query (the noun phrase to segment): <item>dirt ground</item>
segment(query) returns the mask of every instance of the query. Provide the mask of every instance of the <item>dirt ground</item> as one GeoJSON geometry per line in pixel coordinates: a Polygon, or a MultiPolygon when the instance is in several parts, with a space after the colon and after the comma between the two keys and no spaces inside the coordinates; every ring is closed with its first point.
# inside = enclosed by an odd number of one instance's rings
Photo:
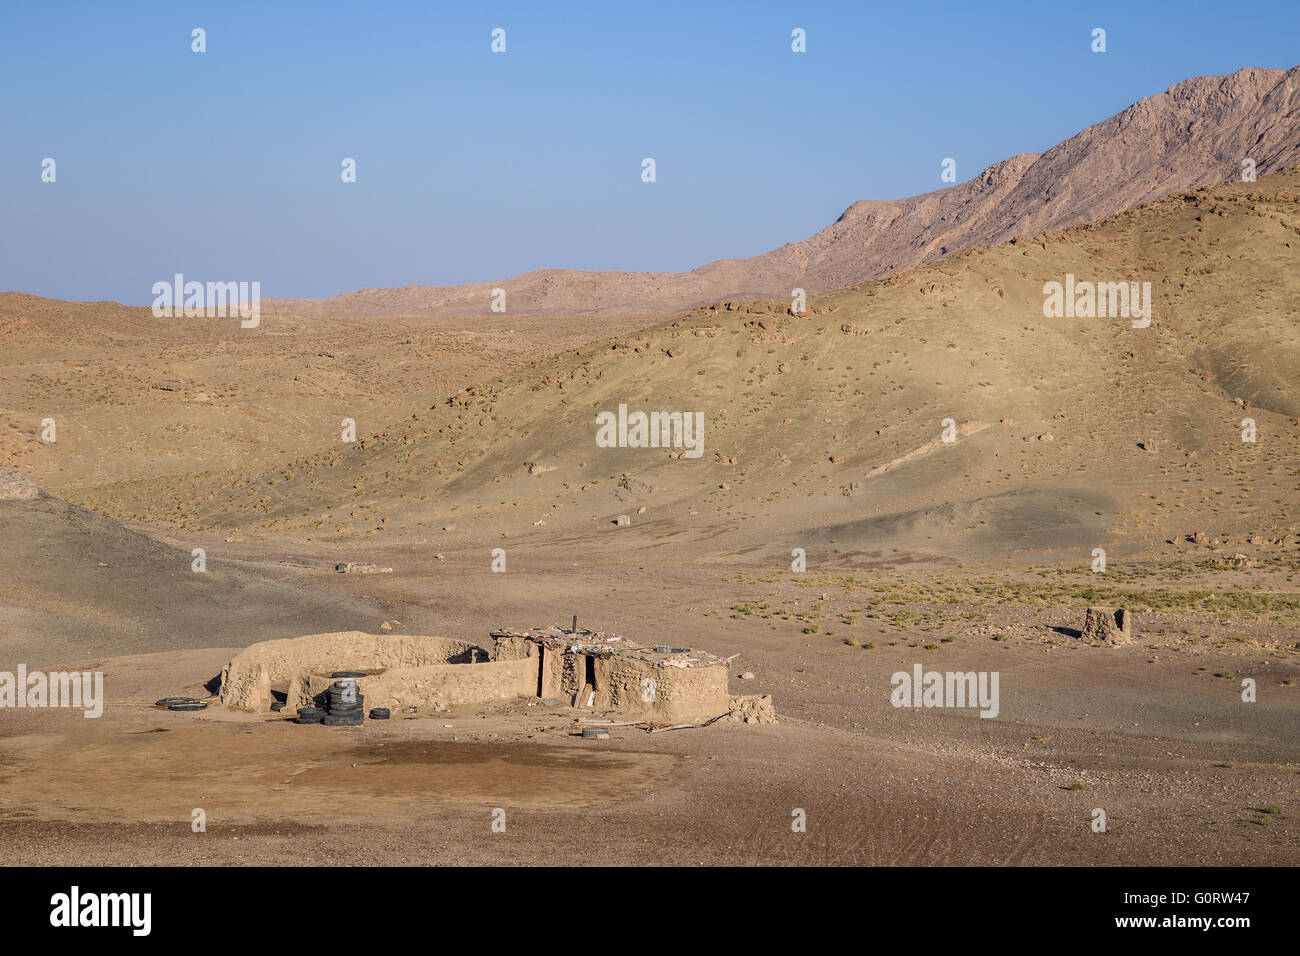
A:
{"type": "Polygon", "coordinates": [[[32,863],[360,863],[1293,864],[1300,860],[1300,487],[1299,171],[1164,199],[1091,225],[961,254],[898,276],[810,298],[806,315],[781,302],[721,303],[670,319],[393,320],[366,337],[343,321],[299,319],[247,341],[197,325],[150,330],[140,310],[0,297],[11,351],[0,365],[1,465],[28,473],[52,495],[0,499],[0,668],[103,670],[109,701],[103,716],[0,707],[0,850],[32,863]],[[567,624],[575,614],[584,626],[732,657],[731,692],[773,696],[778,725],[716,725],[657,734],[620,726],[604,741],[576,737],[578,713],[528,700],[344,729],[223,713],[158,711],[156,698],[202,692],[237,648],[270,638],[353,629],[486,641],[491,628],[567,624]],[[1043,286],[1064,276],[1158,276],[1151,323],[1043,316],[1043,286]],[[924,671],[997,673],[1000,713],[892,706],[893,674],[924,671]],[[624,406],[701,415],[705,447],[609,447],[597,440],[597,415],[624,406]],[[1132,644],[1094,647],[1080,637],[1088,606],[1127,607],[1138,623],[1132,644]],[[41,443],[34,426],[47,414],[60,422],[58,442],[41,443]],[[392,569],[390,573],[335,574],[346,560],[392,569]],[[344,415],[359,423],[355,443],[337,432],[344,415]],[[507,572],[492,572],[494,549],[505,549],[507,572]],[[193,810],[206,812],[207,832],[191,831],[193,810]]]}
{"type": "MultiPolygon", "coordinates": [[[[175,713],[154,708],[155,698],[199,693],[235,649],[207,648],[113,658],[40,662],[49,669],[74,664],[104,670],[108,701],[103,718],[88,721],[75,711],[6,711],[0,719],[0,843],[10,858],[38,864],[314,864],[346,859],[357,864],[1294,864],[1300,844],[1295,814],[1300,794],[1300,700],[1295,657],[1148,631],[1127,648],[1090,647],[1027,614],[1002,641],[954,624],[939,624],[929,651],[884,619],[854,628],[855,641],[733,611],[738,585],[726,575],[629,567],[601,575],[578,569],[496,575],[454,554],[431,566],[399,551],[386,556],[395,573],[360,576],[319,571],[311,586],[370,601],[396,631],[474,636],[496,625],[567,620],[573,612],[589,625],[735,654],[732,692],[771,693],[781,718],[778,726],[719,725],[657,734],[616,726],[605,742],[581,739],[576,710],[526,701],[347,728],[295,725],[283,719],[225,712],[175,713]],[[1001,673],[1001,715],[986,721],[971,710],[896,709],[889,704],[890,675],[917,662],[939,670],[996,669],[1001,673]],[[1260,700],[1242,703],[1237,680],[1214,675],[1256,676],[1260,700]],[[1107,812],[1107,833],[1091,831],[1094,808],[1107,812]],[[206,833],[190,829],[195,808],[206,811],[206,833]],[[806,812],[806,833],[791,830],[796,810],[806,812]],[[505,832],[493,828],[496,810],[504,810],[505,832]]],[[[796,599],[823,605],[839,599],[804,593],[796,599]]],[[[760,584],[774,600],[787,590],[760,584]]]]}

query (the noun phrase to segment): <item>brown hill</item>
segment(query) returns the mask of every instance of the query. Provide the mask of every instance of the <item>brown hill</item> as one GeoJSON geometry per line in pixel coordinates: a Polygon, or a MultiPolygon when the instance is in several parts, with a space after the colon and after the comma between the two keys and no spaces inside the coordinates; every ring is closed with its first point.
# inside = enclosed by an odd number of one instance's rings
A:
{"type": "Polygon", "coordinates": [[[810,315],[788,316],[784,301],[704,309],[603,346],[568,351],[454,396],[358,443],[195,495],[179,511],[182,526],[256,528],[328,539],[428,537],[451,546],[509,538],[512,549],[566,541],[588,561],[604,541],[621,553],[670,544],[680,555],[746,552],[788,564],[792,547],[888,560],[999,559],[1064,550],[1159,548],[1195,529],[1296,530],[1300,364],[1300,170],[1170,197],[1097,223],[974,251],[810,300],[810,315]],[[1154,318],[1149,328],[1133,328],[1129,318],[1047,318],[1043,287],[1070,274],[1091,282],[1151,282],[1154,318]],[[691,460],[672,448],[597,447],[597,415],[625,404],[632,411],[700,411],[704,416],[703,456],[691,460]],[[1256,443],[1240,439],[1247,416],[1259,426],[1256,443]],[[610,524],[621,513],[632,517],[631,528],[610,524]],[[952,444],[941,440],[946,423],[956,427],[952,444]]]}
{"type": "Polygon", "coordinates": [[[602,319],[597,330],[590,318],[499,315],[473,320],[427,317],[388,319],[379,323],[348,319],[275,317],[250,330],[229,318],[155,318],[150,310],[107,302],[77,304],[18,293],[0,293],[0,466],[25,472],[44,486],[67,494],[72,486],[232,468],[260,470],[313,451],[338,435],[342,418],[354,418],[361,436],[459,387],[515,369],[529,359],[644,326],[656,320],[640,314],[602,319]],[[57,423],[57,442],[41,442],[41,423],[49,417],[57,423]]]}
{"type": "Polygon", "coordinates": [[[906,269],[969,249],[1094,220],[1177,191],[1239,180],[1243,158],[1253,159],[1260,174],[1300,164],[1300,66],[1289,71],[1249,68],[1230,75],[1191,78],[1138,103],[1041,154],[1024,153],[993,165],[968,182],[907,199],[854,202],[835,223],[809,238],[752,258],[718,260],[685,274],[544,269],[488,283],[361,290],[322,300],[268,300],[264,310],[290,314],[345,316],[473,315],[488,313],[493,287],[505,288],[509,313],[596,313],[677,311],[730,298],[789,296],[796,286],[815,294],[906,269]]]}
{"type": "Polygon", "coordinates": [[[346,629],[375,626],[381,618],[371,602],[320,592],[302,570],[235,562],[214,554],[203,573],[192,571],[192,550],[169,545],[46,493],[16,473],[0,470],[0,535],[7,543],[0,553],[0,650],[8,660],[26,660],[36,669],[54,661],[83,660],[97,655],[143,653],[157,650],[228,645],[233,642],[297,635],[304,628],[346,629]]]}

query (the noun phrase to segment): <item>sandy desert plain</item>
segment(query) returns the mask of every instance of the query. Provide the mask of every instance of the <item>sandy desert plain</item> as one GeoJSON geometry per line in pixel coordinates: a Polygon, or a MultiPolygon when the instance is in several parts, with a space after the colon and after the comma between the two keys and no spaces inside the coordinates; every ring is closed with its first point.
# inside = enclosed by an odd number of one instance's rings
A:
{"type": "Polygon", "coordinates": [[[68,710],[0,711],[0,843],[7,857],[37,864],[312,864],[330,861],[344,839],[352,862],[382,864],[1295,864],[1300,854],[1300,179],[1293,158],[1249,181],[1169,183],[1088,221],[927,255],[864,280],[811,285],[803,313],[784,294],[736,295],[703,306],[623,308],[454,316],[406,296],[364,318],[297,303],[269,305],[256,331],[224,319],[155,320],[148,309],[0,294],[0,466],[11,471],[0,506],[0,629],[3,658],[35,668],[103,671],[107,703],[99,720],[68,710]],[[492,628],[568,623],[574,614],[588,626],[732,657],[731,693],[772,695],[778,723],[729,723],[657,734],[620,726],[599,742],[575,736],[579,711],[520,699],[354,728],[298,727],[277,714],[159,711],[158,697],[202,695],[236,650],[259,640],[342,630],[484,639],[492,628]],[[1146,328],[1119,317],[1044,317],[1044,287],[1063,278],[1151,280],[1154,315],[1146,328]],[[619,408],[701,410],[704,452],[598,446],[596,414],[619,408]],[[928,670],[999,673],[1000,711],[892,706],[892,674],[928,670]],[[1090,644],[1079,634],[1090,606],[1129,608],[1137,631],[1125,646],[1090,644]],[[336,574],[347,561],[392,568],[390,573],[336,574]],[[357,421],[357,442],[340,442],[341,419],[357,421]],[[57,442],[39,441],[44,418],[58,421],[57,442]],[[207,811],[207,833],[191,832],[195,807],[207,811]],[[191,572],[192,549],[205,549],[207,572],[191,572]],[[506,808],[507,832],[492,831],[492,809],[506,808]]]}

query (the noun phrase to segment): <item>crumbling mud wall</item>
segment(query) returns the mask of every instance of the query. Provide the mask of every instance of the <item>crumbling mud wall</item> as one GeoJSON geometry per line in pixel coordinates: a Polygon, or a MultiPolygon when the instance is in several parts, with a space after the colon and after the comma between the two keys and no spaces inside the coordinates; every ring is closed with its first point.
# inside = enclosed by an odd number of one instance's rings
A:
{"type": "MultiPolygon", "coordinates": [[[[393,668],[379,674],[356,679],[367,707],[385,707],[397,712],[434,713],[455,704],[499,701],[534,695],[537,682],[537,660],[525,658],[507,661],[482,661],[472,664],[448,664],[393,668]]],[[[320,701],[334,680],[326,674],[311,674],[293,682],[287,692],[287,708],[309,706],[320,701]]]]}
{"type": "Polygon", "coordinates": [[[246,648],[228,663],[221,673],[221,701],[230,708],[268,713],[273,692],[286,694],[287,707],[306,706],[329,685],[333,671],[351,670],[368,675],[358,679],[368,706],[420,706],[428,711],[450,703],[507,698],[536,692],[536,661],[526,657],[513,661],[493,661],[491,652],[471,642],[434,636],[375,635],[352,631],[322,634],[263,642],[246,648]]]}
{"type": "Polygon", "coordinates": [[[709,718],[728,713],[729,708],[728,668],[724,666],[677,668],[633,657],[598,658],[594,661],[596,705],[625,714],[670,720],[709,718]]]}
{"type": "Polygon", "coordinates": [[[664,646],[644,647],[614,635],[551,628],[523,633],[496,631],[491,652],[470,642],[439,637],[340,632],[264,642],[249,647],[232,659],[221,674],[221,700],[227,707],[260,713],[269,712],[274,695],[284,695],[286,710],[321,704],[337,670],[364,674],[356,679],[367,707],[385,707],[396,712],[430,714],[457,704],[491,702],[519,698],[554,698],[581,709],[652,721],[703,720],[728,714],[732,707],[728,689],[729,663],[704,652],[664,646]]]}
{"type": "Polygon", "coordinates": [[[728,669],[725,665],[676,667],[638,656],[587,654],[539,645],[541,656],[539,696],[559,698],[583,708],[601,711],[615,711],[621,716],[674,721],[716,717],[729,712],[728,669]]]}

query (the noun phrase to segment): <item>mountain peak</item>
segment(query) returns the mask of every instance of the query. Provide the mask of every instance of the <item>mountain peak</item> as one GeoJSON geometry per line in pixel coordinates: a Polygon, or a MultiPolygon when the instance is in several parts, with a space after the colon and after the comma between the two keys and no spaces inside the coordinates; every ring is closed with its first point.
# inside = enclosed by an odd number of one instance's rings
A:
{"type": "Polygon", "coordinates": [[[785,296],[795,287],[818,293],[910,268],[967,249],[1091,221],[1174,192],[1230,182],[1240,177],[1242,160],[1253,159],[1258,175],[1300,165],[1300,67],[1285,70],[1248,67],[1228,75],[1192,77],[1138,102],[1043,153],[1021,152],[987,167],[971,180],[905,199],[854,201],[831,225],[812,236],[752,258],[717,260],[687,273],[599,272],[546,269],[495,282],[458,286],[363,290],[324,300],[268,300],[263,311],[312,316],[477,315],[489,313],[492,287],[506,288],[512,313],[643,313],[676,311],[731,298],[785,296]]]}

